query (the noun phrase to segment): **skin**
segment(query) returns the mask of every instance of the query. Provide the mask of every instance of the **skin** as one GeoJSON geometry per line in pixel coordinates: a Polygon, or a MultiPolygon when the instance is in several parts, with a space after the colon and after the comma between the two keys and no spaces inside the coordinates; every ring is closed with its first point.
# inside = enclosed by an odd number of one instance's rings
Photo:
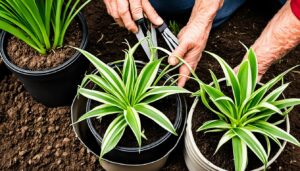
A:
{"type": "MultiPolygon", "coordinates": [[[[260,36],[251,47],[253,48],[256,54],[258,62],[259,80],[262,76],[274,62],[280,59],[292,49],[300,43],[300,21],[292,12],[290,5],[290,1],[289,0],[268,24],[260,36]]],[[[182,29],[178,35],[179,45],[169,58],[169,62],[171,65],[175,65],[179,62],[176,56],[181,57],[195,70],[200,60],[206,45],[212,25],[214,19],[219,9],[222,7],[224,0],[216,0],[212,1],[204,0],[196,0],[191,16],[187,24],[182,29]]],[[[148,0],[104,0],[108,12],[120,26],[125,27],[132,32],[136,33],[138,29],[134,21],[143,17],[144,13],[154,25],[161,25],[163,22],[162,18],[157,14],[155,10],[151,5],[148,0]]],[[[183,87],[188,79],[190,72],[189,68],[185,65],[182,65],[179,69],[180,78],[178,81],[178,85],[183,87]]],[[[234,68],[237,72],[238,67],[234,68]]]]}
{"type": "Polygon", "coordinates": [[[151,22],[155,25],[159,25],[163,24],[163,20],[157,13],[148,0],[104,0],[104,2],[106,6],[108,14],[111,15],[117,24],[122,27],[125,27],[130,31],[134,33],[138,32],[138,28],[134,21],[139,19],[143,17],[143,14],[145,14],[151,22]]]}
{"type": "MultiPolygon", "coordinates": [[[[271,65],[286,55],[286,54],[300,43],[300,21],[293,13],[290,6],[290,1],[288,1],[278,12],[268,24],[259,37],[252,46],[253,49],[256,54],[258,62],[258,66],[259,80],[263,76],[271,65]]],[[[237,67],[234,69],[236,70],[239,68],[237,67]]]]}

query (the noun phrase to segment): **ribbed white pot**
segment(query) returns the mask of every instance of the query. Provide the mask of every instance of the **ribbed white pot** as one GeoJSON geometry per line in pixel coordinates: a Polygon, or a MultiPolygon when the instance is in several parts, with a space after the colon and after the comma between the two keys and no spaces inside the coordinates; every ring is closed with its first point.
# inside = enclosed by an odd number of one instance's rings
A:
{"type": "MultiPolygon", "coordinates": [[[[192,120],[195,108],[198,103],[199,99],[197,97],[194,101],[189,113],[188,117],[187,122],[186,132],[184,142],[184,156],[185,162],[187,166],[190,171],[225,171],[225,169],[219,167],[213,164],[212,162],[205,158],[205,157],[201,152],[197,146],[193,135],[192,128],[192,120]]],[[[270,159],[267,165],[268,166],[269,166],[277,159],[284,149],[286,144],[286,140],[282,146],[275,155],[275,156],[270,159]]],[[[287,116],[286,123],[286,130],[289,134],[290,130],[290,126],[289,119],[287,116]]],[[[254,171],[260,171],[264,170],[264,166],[262,166],[258,168],[253,170],[254,171]]]]}

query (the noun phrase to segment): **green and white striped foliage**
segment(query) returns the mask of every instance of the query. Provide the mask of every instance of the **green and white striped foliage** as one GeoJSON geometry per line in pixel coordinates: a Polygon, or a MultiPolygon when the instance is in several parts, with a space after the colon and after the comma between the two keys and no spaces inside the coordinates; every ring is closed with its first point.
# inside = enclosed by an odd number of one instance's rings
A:
{"type": "MultiPolygon", "coordinates": [[[[86,119],[95,117],[99,118],[109,115],[116,115],[116,117],[110,124],[106,131],[102,141],[100,158],[101,157],[116,147],[116,146],[122,137],[126,128],[129,127],[132,131],[140,148],[142,144],[142,138],[147,139],[143,132],[140,117],[142,115],[152,120],[164,129],[172,134],[177,135],[175,128],[169,119],[160,111],[152,106],[151,103],[170,95],[182,93],[191,93],[187,90],[177,86],[160,86],[155,84],[168,72],[169,65],[159,73],[162,60],[153,58],[147,63],[145,65],[139,73],[133,56],[137,48],[141,42],[132,47],[129,46],[129,50],[125,51],[125,58],[122,70],[116,70],[103,62],[99,59],[88,52],[80,49],[76,49],[79,51],[93,64],[98,71],[99,74],[94,74],[86,75],[82,82],[82,83],[78,90],[78,93],[101,104],[83,115],[76,123],[86,119]],[[85,86],[88,82],[92,82],[100,88],[100,91],[93,89],[93,90],[85,88],[85,86]],[[118,72],[122,72],[119,75],[118,72]]],[[[154,48],[150,51],[154,54],[156,50],[154,48]]]]}
{"type": "Polygon", "coordinates": [[[258,66],[256,57],[253,49],[247,49],[248,58],[244,60],[240,66],[237,75],[234,71],[223,59],[215,54],[207,52],[220,63],[226,79],[227,85],[231,87],[232,91],[232,98],[224,94],[221,89],[218,81],[214,73],[210,70],[213,81],[212,85],[205,84],[197,78],[195,78],[198,82],[200,86],[200,90],[193,94],[199,96],[202,102],[210,111],[216,115],[218,119],[205,122],[197,131],[216,132],[225,132],[220,140],[216,150],[216,152],[226,143],[231,141],[233,150],[235,169],[237,171],[245,171],[248,161],[248,152],[249,148],[259,159],[266,167],[271,149],[270,140],[281,146],[280,140],[286,141],[300,147],[300,143],[291,135],[277,126],[280,123],[284,122],[286,116],[293,107],[300,104],[300,99],[297,98],[277,100],[290,83],[282,84],[278,87],[271,90],[277,83],[281,81],[286,74],[296,67],[294,67],[282,73],[265,84],[256,89],[258,74],[258,66]],[[259,134],[264,135],[267,146],[266,150],[254,134],[259,134]],[[279,115],[283,119],[273,124],[269,120],[272,115],[279,115]]]}

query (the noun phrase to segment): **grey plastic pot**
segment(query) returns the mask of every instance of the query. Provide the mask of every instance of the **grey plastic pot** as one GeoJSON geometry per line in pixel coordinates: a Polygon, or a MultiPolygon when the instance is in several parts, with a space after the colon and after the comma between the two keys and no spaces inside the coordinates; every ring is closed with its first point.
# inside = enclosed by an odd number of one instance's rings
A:
{"type": "MultiPolygon", "coordinates": [[[[184,139],[184,159],[187,166],[190,171],[226,171],[226,170],[217,166],[207,159],[201,152],[197,146],[193,135],[192,128],[192,120],[195,108],[199,101],[199,98],[196,98],[193,103],[188,115],[187,123],[186,132],[184,139]]],[[[269,161],[267,165],[267,167],[271,165],[280,155],[284,149],[286,145],[287,141],[284,141],[282,146],[277,152],[269,161]]],[[[286,130],[289,134],[290,130],[290,124],[288,116],[286,119],[286,130]]],[[[264,166],[262,166],[258,168],[251,171],[260,171],[264,170],[264,166]]],[[[225,79],[224,78],[219,80],[219,82],[225,81],[225,79]]]]}
{"type": "MultiPolygon", "coordinates": [[[[185,126],[183,126],[178,133],[179,134],[177,139],[172,146],[171,145],[165,154],[152,161],[147,162],[140,164],[131,164],[113,161],[106,158],[101,159],[100,163],[103,168],[108,171],[156,171],[160,170],[165,164],[170,154],[178,145],[184,134],[185,126]]],[[[98,157],[100,150],[100,146],[95,137],[89,128],[88,123],[84,121],[73,125],[73,129],[77,137],[86,148],[91,152],[98,157]]],[[[71,108],[71,117],[72,123],[76,122],[79,118],[81,116],[86,112],[86,108],[88,99],[82,96],[74,98],[71,108]]],[[[184,99],[182,112],[183,116],[183,122],[186,123],[187,116],[187,110],[186,105],[184,99]]]]}
{"type": "MultiPolygon", "coordinates": [[[[181,132],[176,143],[165,155],[158,159],[154,161],[142,164],[125,164],[112,161],[105,159],[101,159],[100,163],[103,168],[108,171],[157,171],[161,169],[165,164],[171,152],[176,148],[180,141],[181,137],[183,137],[183,135],[184,131],[181,131],[181,132]]],[[[97,142],[93,135],[88,127],[87,122],[81,122],[73,125],[73,129],[77,137],[81,142],[88,150],[88,151],[92,153],[99,158],[98,154],[100,151],[100,147],[97,142]]],[[[71,117],[72,123],[73,123],[79,119],[79,117],[83,115],[86,111],[86,107],[87,99],[81,96],[77,98],[76,96],[72,104],[71,109],[71,117]]]]}

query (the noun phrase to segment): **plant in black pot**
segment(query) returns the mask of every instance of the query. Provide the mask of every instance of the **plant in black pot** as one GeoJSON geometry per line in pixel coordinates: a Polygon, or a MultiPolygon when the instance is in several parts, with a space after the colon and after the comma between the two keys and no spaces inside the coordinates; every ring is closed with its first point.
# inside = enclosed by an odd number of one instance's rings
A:
{"type": "MultiPolygon", "coordinates": [[[[248,52],[248,59],[244,60],[241,64],[237,75],[233,70],[222,58],[212,53],[208,53],[219,62],[226,78],[218,81],[216,75],[211,71],[213,83],[209,84],[205,84],[197,78],[201,89],[193,94],[200,98],[207,111],[206,116],[197,113],[189,115],[187,132],[185,142],[185,160],[191,170],[231,170],[242,171],[246,170],[249,161],[249,170],[264,170],[280,155],[287,141],[299,147],[300,147],[300,142],[289,133],[289,127],[288,114],[294,106],[300,104],[300,99],[296,98],[285,99],[282,93],[288,87],[289,83],[282,84],[278,85],[284,75],[296,67],[294,67],[282,73],[265,84],[257,84],[258,72],[258,67],[256,57],[254,52],[251,48],[248,52]],[[233,156],[233,161],[227,159],[233,156]],[[205,137],[204,142],[200,139],[205,137]],[[257,164],[261,162],[263,166],[257,164]],[[211,146],[206,144],[215,144],[211,146]],[[204,145],[207,149],[202,148],[204,145]],[[209,141],[210,137],[212,141],[209,141]]],[[[202,106],[202,111],[206,111],[202,106]]]]}
{"type": "Polygon", "coordinates": [[[0,50],[1,56],[5,64],[13,73],[17,75],[31,95],[38,101],[48,106],[56,106],[67,105],[71,103],[72,98],[76,92],[76,86],[82,78],[88,63],[80,54],[67,45],[78,47],[82,49],[86,49],[88,36],[87,29],[87,24],[84,17],[80,14],[80,10],[92,0],[86,0],[82,2],[79,0],[49,0],[45,1],[37,0],[2,0],[0,3],[0,28],[4,31],[0,37],[0,50]]]}
{"type": "MultiPolygon", "coordinates": [[[[172,79],[166,76],[173,68],[167,66],[162,70],[160,70],[164,58],[158,59],[154,58],[156,49],[152,47],[152,58],[145,64],[135,61],[133,55],[140,43],[139,43],[125,52],[125,60],[111,65],[106,64],[88,52],[78,49],[95,66],[97,70],[94,74],[86,75],[83,80],[78,92],[81,95],[96,102],[96,104],[89,101],[87,112],[78,119],[75,124],[84,120],[88,120],[90,128],[97,140],[101,145],[100,160],[103,167],[108,170],[118,170],[120,164],[139,164],[147,168],[146,163],[151,163],[165,156],[175,145],[179,138],[178,134],[182,135],[185,119],[182,109],[182,101],[178,94],[189,93],[187,89],[172,85],[163,85],[172,79]],[[104,161],[108,160],[119,164],[119,165],[113,166],[104,161]],[[91,81],[94,86],[87,88],[91,81]],[[168,112],[168,114],[163,113],[162,111],[168,112]]],[[[157,170],[163,166],[164,162],[151,167],[157,170]]],[[[126,170],[124,166],[122,170],[126,170]]]]}

